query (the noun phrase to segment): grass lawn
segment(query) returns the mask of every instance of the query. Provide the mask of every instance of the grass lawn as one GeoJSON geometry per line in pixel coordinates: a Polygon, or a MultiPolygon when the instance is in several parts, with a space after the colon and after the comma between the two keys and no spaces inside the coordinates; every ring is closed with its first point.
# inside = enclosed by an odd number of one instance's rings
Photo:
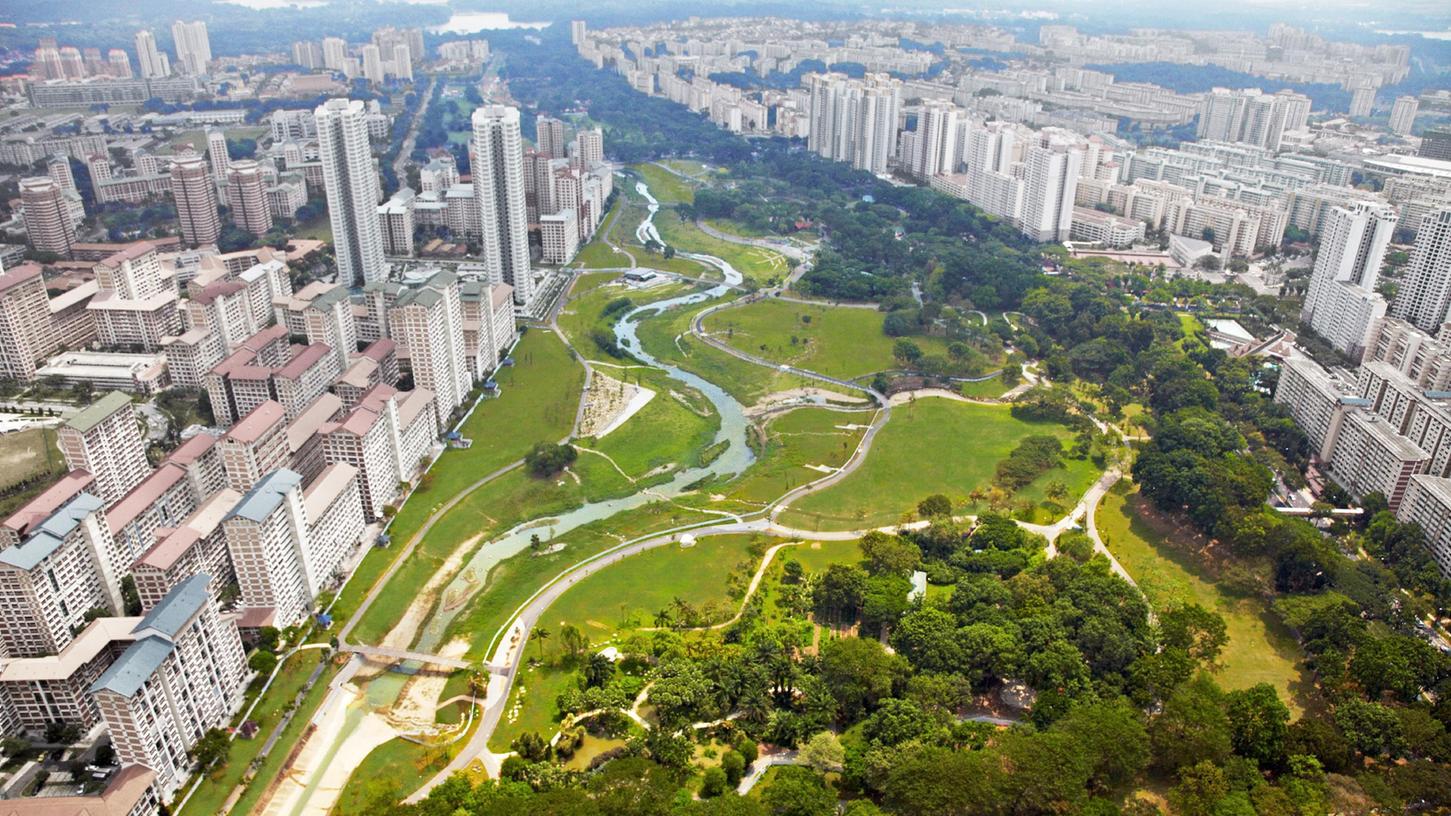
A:
{"type": "MultiPolygon", "coordinates": [[[[704,321],[705,329],[734,347],[770,360],[790,364],[842,379],[851,379],[899,367],[893,356],[895,340],[882,332],[885,314],[874,310],[847,307],[817,306],[773,299],[765,299],[714,313],[704,321]]],[[[938,337],[912,337],[913,341],[927,354],[946,355],[946,342],[938,337]]]]}
{"type": "Polygon", "coordinates": [[[595,329],[603,330],[612,335],[612,327],[629,309],[622,309],[607,316],[602,315],[607,306],[622,298],[629,301],[632,307],[680,295],[688,291],[694,284],[662,283],[645,289],[609,284],[618,278],[617,273],[588,273],[582,276],[570,293],[568,304],[559,314],[559,326],[576,350],[587,359],[631,366],[635,361],[628,358],[612,358],[591,339],[590,334],[595,329]]]}
{"type": "MultiPolygon", "coordinates": [[[[524,733],[533,732],[548,740],[559,728],[561,714],[556,703],[558,695],[575,683],[575,670],[557,665],[541,665],[524,666],[516,676],[505,711],[489,741],[490,749],[499,752],[508,751],[513,740],[524,733]]],[[[537,645],[530,645],[531,657],[539,654],[537,645]]],[[[558,655],[558,648],[554,646],[554,655],[558,655]]]]}
{"type": "Polygon", "coordinates": [[[64,458],[56,446],[56,430],[52,428],[31,428],[0,435],[0,490],[7,489],[24,481],[49,474],[60,475],[66,471],[64,458]]]}
{"type": "Polygon", "coordinates": [[[654,222],[666,244],[682,251],[712,255],[727,261],[748,280],[761,283],[784,278],[790,271],[789,261],[782,255],[774,250],[738,244],[716,238],[702,231],[692,221],[682,221],[674,210],[662,207],[654,222]]]}
{"type": "Polygon", "coordinates": [[[311,220],[295,224],[290,231],[289,236],[294,239],[317,240],[328,242],[332,241],[331,223],[328,215],[324,210],[323,214],[311,220]]]}
{"type": "Polygon", "coordinates": [[[489,573],[483,584],[449,626],[445,640],[457,636],[469,639],[468,660],[483,659],[493,638],[508,622],[520,604],[566,569],[584,559],[627,540],[652,532],[717,517],[667,502],[653,503],[589,524],[552,539],[547,543],[565,545],[557,551],[536,554],[527,550],[496,565],[489,573]]]}
{"type": "Polygon", "coordinates": [[[626,370],[608,370],[609,376],[627,379],[655,392],[655,396],[623,425],[601,439],[581,439],[578,444],[606,455],[631,478],[638,480],[660,472],[700,463],[702,451],[712,443],[720,426],[720,419],[713,406],[703,395],[654,369],[635,368],[626,370]]]}
{"type": "Polygon", "coordinates": [[[965,382],[959,384],[959,393],[969,398],[978,399],[996,399],[1001,397],[1009,388],[1003,380],[1001,374],[997,374],[988,379],[975,382],[965,382]]]}
{"type": "Polygon", "coordinates": [[[774,392],[809,386],[820,386],[818,382],[741,360],[692,338],[689,334],[689,325],[697,309],[676,310],[645,320],[639,328],[639,339],[646,350],[657,358],[690,371],[717,385],[747,406],[774,392]]]}
{"type": "Polygon", "coordinates": [[[757,460],[736,483],[718,490],[729,498],[757,507],[776,499],[795,487],[822,477],[823,473],[807,466],[839,467],[850,457],[875,412],[870,410],[848,413],[823,408],[804,407],[771,417],[764,427],[765,441],[756,448],[757,460]],[[844,425],[864,426],[844,429],[844,425]]]}
{"type": "Polygon", "coordinates": [[[642,176],[652,195],[664,206],[675,203],[694,203],[694,186],[689,182],[661,167],[646,163],[631,167],[642,176]]]}
{"type": "MultiPolygon", "coordinates": [[[[332,812],[341,816],[373,812],[376,801],[385,800],[390,803],[397,802],[419,788],[446,765],[466,745],[466,738],[447,744],[422,744],[399,738],[395,738],[374,748],[353,771],[348,783],[343,789],[332,812]]],[[[470,727],[470,731],[478,726],[476,720],[470,727]]]]}
{"type": "Polygon", "coordinates": [[[602,239],[596,239],[589,243],[579,251],[571,262],[570,266],[586,269],[603,269],[626,268],[632,266],[630,255],[618,252],[602,239]]]}
{"type": "Polygon", "coordinates": [[[972,489],[991,485],[997,463],[1008,455],[1021,439],[1032,434],[1052,433],[1069,438],[1066,427],[1050,423],[1031,423],[1011,417],[1009,406],[962,403],[939,398],[924,398],[895,408],[892,418],[875,439],[871,453],[860,469],[831,487],[799,499],[782,517],[783,523],[808,529],[848,529],[883,526],[897,521],[927,495],[943,492],[960,505],[972,489]]]}
{"type": "MultiPolygon", "coordinates": [[[[292,702],[323,656],[323,650],[307,650],[293,655],[282,667],[274,684],[253,712],[251,719],[260,725],[257,737],[251,740],[239,738],[231,742],[225,763],[210,772],[177,816],[213,816],[222,812],[222,806],[255,759],[286,708],[290,708],[292,702]]],[[[311,713],[300,712],[292,723],[308,721],[311,713]]],[[[289,752],[290,747],[279,744],[273,754],[289,752]]],[[[256,787],[265,787],[272,777],[266,777],[256,783],[256,787]]]]}
{"type": "Polygon", "coordinates": [[[713,536],[699,539],[694,547],[684,548],[671,544],[641,553],[597,572],[567,591],[545,614],[541,621],[553,628],[566,621],[582,628],[595,641],[606,639],[618,631],[654,625],[655,614],[678,598],[703,611],[715,611],[706,617],[717,623],[734,614],[744,590],[759,561],[759,554],[769,545],[766,538],[743,534],[713,536]],[[733,585],[732,574],[745,576],[733,585]]]}
{"type": "Polygon", "coordinates": [[[1311,682],[1300,667],[1301,653],[1295,640],[1259,598],[1231,598],[1205,579],[1188,559],[1163,544],[1164,538],[1132,509],[1137,496],[1117,488],[1105,496],[1097,510],[1096,523],[1106,545],[1135,580],[1154,608],[1160,610],[1183,603],[1197,603],[1220,614],[1226,621],[1229,639],[1215,672],[1216,679],[1227,689],[1243,689],[1265,681],[1273,685],[1298,716],[1304,701],[1298,693],[1311,682]]]}
{"type": "MultiPolygon", "coordinates": [[[[373,550],[365,557],[333,609],[334,618],[340,622],[353,614],[370,588],[431,513],[480,478],[523,456],[536,442],[561,440],[571,430],[585,372],[556,335],[545,331],[530,331],[514,351],[515,366],[499,370],[500,396],[482,402],[462,428],[463,435],[476,441],[469,449],[447,449],[429,471],[428,485],[417,490],[400,510],[388,529],[395,545],[373,550]]],[[[444,519],[415,554],[414,561],[429,560],[441,563],[459,542],[476,534],[464,528],[449,532],[449,519],[444,519]]],[[[421,566],[411,565],[395,577],[395,582],[407,573],[411,580],[397,585],[397,596],[406,599],[416,593],[428,578],[421,566]]],[[[374,607],[366,630],[379,636],[392,626],[377,617],[385,603],[374,607]]],[[[357,635],[362,642],[365,628],[361,623],[357,635]]],[[[466,512],[449,515],[477,519],[466,512]]]]}

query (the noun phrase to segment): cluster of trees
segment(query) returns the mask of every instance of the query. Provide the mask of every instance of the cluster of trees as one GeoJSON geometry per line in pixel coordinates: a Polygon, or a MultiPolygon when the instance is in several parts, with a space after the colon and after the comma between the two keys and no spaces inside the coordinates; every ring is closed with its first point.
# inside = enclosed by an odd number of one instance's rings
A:
{"type": "Polygon", "coordinates": [[[1024,438],[1005,459],[1001,460],[996,466],[995,479],[997,483],[1010,490],[1017,490],[1031,483],[1042,474],[1060,465],[1062,461],[1063,450],[1062,441],[1056,436],[1049,434],[1035,434],[1024,438]]]}
{"type": "Polygon", "coordinates": [[[558,474],[576,461],[579,452],[570,444],[553,444],[541,442],[536,444],[525,456],[525,464],[531,474],[539,478],[547,478],[558,474]]]}
{"type": "MultiPolygon", "coordinates": [[[[1451,660],[1420,637],[1418,618],[1447,609],[1451,588],[1432,565],[1419,527],[1399,524],[1378,496],[1366,497],[1368,523],[1360,530],[1339,521],[1326,533],[1304,520],[1285,517],[1265,505],[1276,473],[1293,481],[1308,455],[1305,437],[1267,395],[1276,384],[1251,361],[1233,359],[1185,335],[1176,315],[1163,310],[1124,308],[1133,301],[1093,274],[1054,281],[1023,298],[1052,376],[1095,383],[1098,396],[1111,405],[1146,404],[1151,441],[1141,450],[1132,472],[1144,499],[1165,515],[1183,520],[1214,542],[1211,557],[1192,552],[1226,591],[1271,598],[1271,608],[1298,636],[1317,678],[1324,708],[1290,725],[1284,750],[1251,752],[1261,768],[1272,767],[1292,780],[1304,775],[1302,756],[1313,756],[1321,770],[1353,775],[1357,793],[1391,808],[1422,799],[1445,808],[1451,785],[1451,742],[1445,737],[1451,721],[1451,660]],[[1350,557],[1365,551],[1377,558],[1350,557]]],[[[1200,788],[1199,800],[1184,793],[1178,806],[1190,812],[1216,812],[1234,797],[1239,771],[1217,753],[1174,768],[1200,788]]],[[[1252,789],[1246,793],[1257,812],[1264,812],[1252,789]]]]}

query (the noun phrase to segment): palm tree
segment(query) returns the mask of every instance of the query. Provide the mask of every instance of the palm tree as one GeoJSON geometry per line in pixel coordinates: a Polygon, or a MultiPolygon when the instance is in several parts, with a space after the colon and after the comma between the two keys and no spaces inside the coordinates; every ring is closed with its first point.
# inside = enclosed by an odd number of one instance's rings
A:
{"type": "Polygon", "coordinates": [[[552,633],[545,627],[539,626],[534,630],[534,637],[538,640],[541,660],[545,658],[545,651],[544,646],[546,641],[551,637],[552,633]]]}

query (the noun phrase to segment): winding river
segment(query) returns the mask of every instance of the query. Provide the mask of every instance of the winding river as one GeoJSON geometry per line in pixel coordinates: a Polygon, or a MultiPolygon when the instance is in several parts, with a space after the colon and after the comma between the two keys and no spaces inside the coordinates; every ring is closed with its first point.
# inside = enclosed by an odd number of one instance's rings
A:
{"type": "MultiPolygon", "coordinates": [[[[716,266],[724,275],[723,285],[642,306],[625,314],[614,326],[616,341],[644,363],[706,396],[720,418],[720,426],[712,444],[729,443],[722,454],[707,465],[679,470],[671,480],[625,497],[586,503],[573,510],[552,517],[527,521],[483,545],[438,597],[461,600],[485,589],[488,583],[479,583],[476,576],[485,576],[499,563],[524,551],[535,533],[548,541],[584,526],[652,502],[679,496],[690,486],[709,477],[730,478],[740,474],[754,462],[755,456],[746,441],[747,423],[743,406],[720,387],[696,375],[662,361],[644,350],[637,335],[640,322],[668,311],[720,297],[742,282],[744,276],[727,262],[714,256],[680,253],[686,257],[716,266]]],[[[449,611],[438,607],[422,628],[413,649],[432,653],[441,646],[451,623],[467,604],[454,602],[449,611]]],[[[660,207],[644,182],[638,182],[635,190],[649,202],[648,213],[636,230],[641,242],[661,239],[652,222],[660,207]]]]}

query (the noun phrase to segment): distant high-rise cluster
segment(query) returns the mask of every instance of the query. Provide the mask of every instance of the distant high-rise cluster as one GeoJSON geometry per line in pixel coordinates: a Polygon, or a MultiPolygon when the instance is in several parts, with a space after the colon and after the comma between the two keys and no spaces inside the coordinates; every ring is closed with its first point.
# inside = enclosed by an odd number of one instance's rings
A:
{"type": "Polygon", "coordinates": [[[325,37],[320,41],[298,41],[291,44],[290,55],[293,63],[310,70],[320,69],[342,73],[348,79],[362,77],[375,84],[381,84],[390,79],[412,81],[414,64],[424,58],[422,29],[385,27],[374,31],[370,42],[358,46],[353,54],[346,40],[336,37],[325,37]]]}

